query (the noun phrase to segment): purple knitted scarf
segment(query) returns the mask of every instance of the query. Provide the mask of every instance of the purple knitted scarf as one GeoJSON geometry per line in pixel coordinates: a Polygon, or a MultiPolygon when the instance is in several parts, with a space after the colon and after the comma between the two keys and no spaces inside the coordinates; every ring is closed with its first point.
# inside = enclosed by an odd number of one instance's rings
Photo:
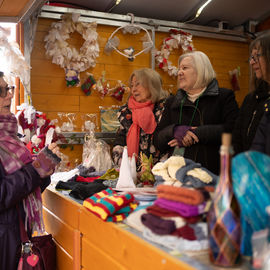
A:
{"type": "MultiPolygon", "coordinates": [[[[28,163],[32,162],[32,156],[30,152],[23,143],[18,139],[17,134],[17,121],[16,117],[12,114],[8,115],[0,115],[0,160],[5,170],[6,174],[11,174],[18,170],[23,166],[28,163]]],[[[40,188],[37,188],[35,191],[28,195],[28,197],[23,200],[23,204],[26,216],[25,222],[25,226],[27,229],[27,222],[33,233],[35,230],[39,233],[44,233],[44,227],[42,215],[42,205],[40,188]]]]}

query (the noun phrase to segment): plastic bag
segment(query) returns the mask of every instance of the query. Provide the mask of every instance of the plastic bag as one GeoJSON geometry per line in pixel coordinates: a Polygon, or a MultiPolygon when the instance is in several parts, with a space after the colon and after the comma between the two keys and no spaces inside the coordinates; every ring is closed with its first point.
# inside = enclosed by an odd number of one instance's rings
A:
{"type": "Polygon", "coordinates": [[[94,167],[96,172],[102,171],[106,171],[112,168],[112,160],[110,152],[110,147],[105,141],[98,139],[97,140],[91,131],[90,133],[85,135],[85,141],[83,147],[82,161],[82,165],[87,168],[94,167]]]}

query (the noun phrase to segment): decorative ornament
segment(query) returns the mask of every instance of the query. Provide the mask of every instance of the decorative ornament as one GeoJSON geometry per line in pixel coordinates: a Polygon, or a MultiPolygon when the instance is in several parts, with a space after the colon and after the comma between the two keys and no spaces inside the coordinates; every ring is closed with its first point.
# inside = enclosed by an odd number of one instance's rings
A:
{"type": "Polygon", "coordinates": [[[0,26],[0,53],[1,63],[5,63],[5,67],[9,67],[8,68],[7,72],[4,70],[8,78],[10,74],[12,76],[19,77],[30,100],[30,91],[27,86],[29,85],[30,79],[30,67],[28,63],[26,61],[19,48],[19,47],[18,43],[9,41],[8,38],[10,35],[10,30],[8,30],[0,26]]]}
{"type": "Polygon", "coordinates": [[[237,68],[231,71],[229,71],[230,79],[230,81],[232,88],[233,91],[237,91],[240,90],[239,81],[240,71],[240,67],[238,66],[237,68]]]}
{"type": "Polygon", "coordinates": [[[36,111],[33,106],[24,103],[17,107],[18,111],[16,117],[18,120],[18,133],[20,134],[21,140],[25,143],[27,147],[31,152],[33,154],[37,154],[45,146],[49,144],[58,140],[58,136],[55,131],[55,121],[48,119],[44,113],[36,111]]]}
{"type": "Polygon", "coordinates": [[[135,58],[137,56],[144,52],[148,52],[153,46],[153,42],[148,31],[143,27],[137,24],[134,24],[134,15],[130,13],[127,14],[131,16],[131,23],[124,26],[122,26],[116,29],[111,35],[108,40],[106,45],[105,46],[105,53],[109,54],[112,50],[114,50],[123,56],[128,58],[129,61],[133,61],[135,58]],[[142,50],[136,53],[135,52],[134,48],[131,46],[123,50],[122,51],[118,49],[119,42],[119,38],[115,36],[114,35],[120,30],[122,30],[123,34],[129,33],[130,34],[137,34],[142,30],[146,32],[145,38],[144,36],[143,48],[142,50]]]}
{"type": "Polygon", "coordinates": [[[165,71],[166,72],[168,72],[169,76],[177,76],[178,71],[177,67],[172,65],[172,64],[168,59],[172,50],[181,47],[184,53],[185,52],[194,50],[193,44],[192,41],[192,35],[189,33],[185,32],[181,30],[171,29],[170,32],[170,36],[164,39],[160,51],[156,51],[155,57],[156,63],[159,67],[161,69],[165,71]]]}
{"type": "Polygon", "coordinates": [[[66,70],[66,74],[65,78],[66,80],[66,85],[67,87],[71,87],[78,86],[80,82],[79,74],[80,73],[75,70],[67,69],[66,70]]]}
{"type": "Polygon", "coordinates": [[[94,67],[96,64],[96,59],[99,55],[99,47],[97,39],[98,35],[96,29],[97,24],[94,22],[90,23],[78,22],[80,15],[75,13],[71,14],[65,14],[61,16],[61,21],[52,24],[51,29],[48,34],[44,39],[45,43],[46,55],[51,58],[53,63],[58,65],[66,70],[67,77],[67,86],[77,86],[79,83],[79,73],[84,71],[91,67],[94,67]],[[66,40],[70,39],[70,34],[76,31],[79,33],[85,41],[79,51],[75,48],[71,48],[66,40]],[[69,72],[76,72],[77,78],[70,80],[69,72]]]}
{"type": "Polygon", "coordinates": [[[108,85],[106,85],[105,73],[107,72],[103,71],[100,79],[97,81],[95,89],[98,91],[102,99],[103,98],[107,95],[107,94],[109,90],[108,85]]]}
{"type": "Polygon", "coordinates": [[[92,88],[96,83],[96,82],[93,76],[91,74],[81,86],[81,88],[87,96],[91,94],[91,90],[92,88]]]}
{"type": "Polygon", "coordinates": [[[125,90],[125,88],[122,84],[121,86],[119,86],[114,89],[112,94],[110,95],[113,97],[117,100],[121,102],[122,101],[125,90]]]}

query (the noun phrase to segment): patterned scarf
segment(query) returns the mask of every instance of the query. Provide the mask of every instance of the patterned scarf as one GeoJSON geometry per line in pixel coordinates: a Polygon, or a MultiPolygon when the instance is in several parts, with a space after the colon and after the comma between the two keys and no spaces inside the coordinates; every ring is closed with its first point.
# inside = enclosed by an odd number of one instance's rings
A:
{"type": "MultiPolygon", "coordinates": [[[[32,162],[32,155],[22,142],[17,138],[17,121],[16,117],[12,114],[8,115],[0,115],[0,160],[5,170],[6,174],[11,174],[18,170],[23,166],[28,163],[32,162]]],[[[25,227],[27,230],[27,222],[32,231],[37,231],[38,233],[42,233],[45,231],[43,222],[42,213],[42,209],[41,192],[39,187],[33,192],[29,196],[23,200],[23,204],[26,216],[25,223],[25,227]]]]}
{"type": "Polygon", "coordinates": [[[147,134],[152,134],[154,131],[157,125],[153,111],[154,107],[154,104],[150,101],[149,101],[142,103],[137,102],[132,96],[129,98],[128,105],[129,108],[132,112],[132,120],[133,122],[128,132],[127,136],[127,140],[128,156],[131,158],[134,152],[138,158],[139,147],[140,133],[140,128],[147,134]]]}

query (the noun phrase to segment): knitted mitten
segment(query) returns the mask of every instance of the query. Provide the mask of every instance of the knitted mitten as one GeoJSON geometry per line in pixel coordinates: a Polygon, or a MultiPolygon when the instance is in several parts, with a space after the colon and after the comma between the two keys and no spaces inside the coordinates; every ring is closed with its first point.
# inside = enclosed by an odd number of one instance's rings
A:
{"type": "Polygon", "coordinates": [[[56,166],[61,160],[59,157],[46,147],[42,149],[35,159],[32,164],[36,170],[42,178],[46,177],[52,174],[56,166]]]}

